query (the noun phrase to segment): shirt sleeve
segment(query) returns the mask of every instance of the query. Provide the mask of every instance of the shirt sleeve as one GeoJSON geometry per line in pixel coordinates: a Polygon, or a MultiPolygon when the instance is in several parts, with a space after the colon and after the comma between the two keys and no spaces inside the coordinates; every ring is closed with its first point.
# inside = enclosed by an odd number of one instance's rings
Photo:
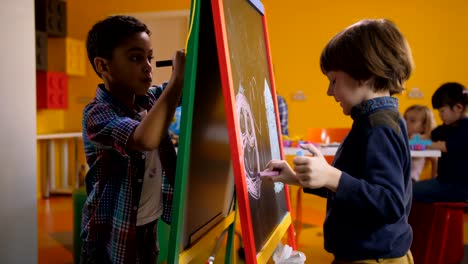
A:
{"type": "Polygon", "coordinates": [[[444,134],[445,127],[443,126],[438,126],[438,127],[434,129],[431,133],[431,140],[434,141],[445,141],[445,137],[444,134]]]}
{"type": "Polygon", "coordinates": [[[128,117],[123,117],[118,115],[108,106],[104,104],[95,104],[89,108],[85,117],[86,134],[87,134],[89,140],[97,144],[114,148],[123,155],[126,155],[126,145],[132,133],[139,124],[139,122],[128,117]]]}
{"type": "Polygon", "coordinates": [[[405,181],[409,181],[409,177],[405,177],[404,158],[406,155],[409,161],[409,151],[406,151],[405,145],[401,138],[393,129],[384,126],[374,128],[369,132],[366,153],[366,162],[364,170],[364,175],[353,175],[343,172],[336,192],[335,201],[353,209],[358,214],[364,214],[386,222],[390,222],[398,220],[405,212],[406,205],[411,195],[407,189],[407,185],[405,181]]]}
{"type": "MultiPolygon", "coordinates": [[[[153,97],[153,100],[157,100],[161,95],[166,88],[168,84],[168,82],[165,82],[160,85],[154,86],[150,88],[148,92],[151,97],[153,97]]],[[[182,97],[181,97],[178,103],[178,106],[181,106],[182,104],[182,97]]]]}
{"type": "Polygon", "coordinates": [[[165,82],[160,85],[156,85],[149,88],[148,93],[152,96],[154,100],[157,100],[161,95],[167,86],[168,82],[165,82]]]}
{"type": "Polygon", "coordinates": [[[452,132],[449,137],[448,135],[445,141],[446,143],[447,152],[453,153],[455,155],[463,156],[466,151],[467,151],[468,147],[468,120],[466,121],[461,121],[458,127],[454,128],[453,132],[452,132]]]}
{"type": "Polygon", "coordinates": [[[281,126],[281,131],[283,135],[289,135],[288,126],[288,108],[286,103],[283,97],[278,95],[277,97],[278,103],[278,108],[281,126]]]}

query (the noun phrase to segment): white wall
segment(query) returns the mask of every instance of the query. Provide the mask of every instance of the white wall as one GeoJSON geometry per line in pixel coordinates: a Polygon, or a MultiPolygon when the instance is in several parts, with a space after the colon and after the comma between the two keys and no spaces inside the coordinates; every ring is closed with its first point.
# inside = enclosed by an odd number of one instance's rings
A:
{"type": "Polygon", "coordinates": [[[35,42],[34,19],[34,0],[2,0],[0,11],[0,263],[37,263],[37,211],[36,188],[36,115],[35,84],[35,42]]]}

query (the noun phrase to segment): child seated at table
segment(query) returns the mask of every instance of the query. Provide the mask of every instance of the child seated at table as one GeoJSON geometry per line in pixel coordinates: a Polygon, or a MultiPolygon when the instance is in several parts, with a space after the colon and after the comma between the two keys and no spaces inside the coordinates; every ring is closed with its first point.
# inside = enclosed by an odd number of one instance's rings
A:
{"type": "MultiPolygon", "coordinates": [[[[427,106],[421,105],[413,105],[405,110],[404,117],[406,122],[408,134],[409,138],[414,138],[417,134],[423,139],[430,139],[431,131],[435,128],[436,124],[434,116],[431,110],[427,106]]],[[[431,171],[430,176],[434,178],[437,174],[437,158],[412,157],[411,162],[411,177],[414,182],[419,181],[422,172],[424,168],[427,160],[431,163],[431,171]]]]}
{"type": "Polygon", "coordinates": [[[438,178],[418,182],[413,185],[413,196],[415,200],[422,202],[463,202],[468,200],[468,176],[467,171],[468,151],[468,90],[462,85],[458,83],[446,83],[437,89],[432,98],[432,102],[433,108],[438,110],[443,124],[432,131],[431,136],[433,143],[429,148],[441,150],[442,154],[438,162],[438,178]]]}

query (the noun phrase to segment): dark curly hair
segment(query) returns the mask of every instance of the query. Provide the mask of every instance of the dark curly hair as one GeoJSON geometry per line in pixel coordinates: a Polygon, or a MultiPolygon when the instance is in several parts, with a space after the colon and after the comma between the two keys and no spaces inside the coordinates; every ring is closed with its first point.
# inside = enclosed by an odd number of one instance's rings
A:
{"type": "Polygon", "coordinates": [[[107,59],[112,59],[113,50],[124,42],[128,38],[134,35],[134,34],[144,32],[150,35],[151,33],[147,26],[136,18],[129,16],[118,15],[109,17],[96,23],[88,33],[86,47],[87,45],[87,50],[88,58],[96,73],[101,77],[94,64],[94,59],[97,57],[101,57],[107,59]]]}

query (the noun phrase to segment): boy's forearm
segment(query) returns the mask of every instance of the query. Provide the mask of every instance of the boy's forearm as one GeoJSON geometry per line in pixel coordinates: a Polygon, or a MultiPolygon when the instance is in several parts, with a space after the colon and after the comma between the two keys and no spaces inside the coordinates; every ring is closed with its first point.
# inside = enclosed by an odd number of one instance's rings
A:
{"type": "Polygon", "coordinates": [[[433,142],[430,146],[429,144],[428,148],[434,150],[439,150],[443,152],[447,152],[446,144],[445,141],[437,141],[435,142],[433,142]]]}
{"type": "Polygon", "coordinates": [[[429,158],[429,159],[431,163],[431,177],[433,178],[437,176],[438,164],[438,159],[436,158],[429,158]]]}
{"type": "Polygon", "coordinates": [[[182,80],[172,79],[167,85],[163,92],[147,115],[137,127],[133,133],[128,145],[129,148],[137,150],[142,150],[147,151],[156,149],[159,145],[167,130],[173,117],[176,108],[180,99],[182,87],[182,80]]]}

